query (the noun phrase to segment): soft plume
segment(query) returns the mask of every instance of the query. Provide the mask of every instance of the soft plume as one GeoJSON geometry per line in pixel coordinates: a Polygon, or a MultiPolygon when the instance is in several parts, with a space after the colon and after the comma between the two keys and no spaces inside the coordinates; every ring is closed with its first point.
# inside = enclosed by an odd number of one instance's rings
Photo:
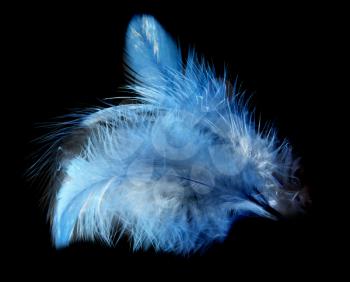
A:
{"type": "Polygon", "coordinates": [[[127,30],[125,56],[128,74],[132,81],[126,88],[137,94],[137,103],[127,104],[88,111],[66,126],[56,138],[51,151],[59,150],[60,154],[53,154],[55,170],[51,187],[52,200],[50,212],[54,242],[57,247],[64,247],[75,240],[101,240],[111,245],[122,235],[130,236],[134,250],[152,247],[156,250],[169,251],[182,254],[193,252],[214,242],[224,240],[235,220],[241,216],[254,215],[275,219],[298,209],[297,196],[297,179],[293,176],[298,164],[292,158],[290,146],[284,141],[278,141],[273,127],[261,130],[246,106],[243,94],[228,82],[226,76],[218,78],[212,68],[190,51],[186,60],[182,60],[180,48],[151,15],[134,16],[127,30]]]}

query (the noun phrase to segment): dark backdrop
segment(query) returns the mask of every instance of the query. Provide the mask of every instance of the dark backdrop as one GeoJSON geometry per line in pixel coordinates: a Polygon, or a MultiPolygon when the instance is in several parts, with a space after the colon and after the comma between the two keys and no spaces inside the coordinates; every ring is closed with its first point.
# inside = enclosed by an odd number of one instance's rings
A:
{"type": "Polygon", "coordinates": [[[249,277],[257,274],[267,278],[280,270],[287,275],[298,275],[305,271],[311,275],[322,270],[323,261],[327,258],[324,231],[321,227],[323,183],[320,179],[322,164],[320,153],[324,144],[314,141],[322,138],[322,128],[327,125],[322,113],[326,94],[323,84],[330,72],[326,65],[327,48],[324,43],[327,30],[327,7],[299,4],[256,4],[249,2],[227,4],[223,1],[193,3],[177,1],[116,1],[115,5],[106,7],[91,4],[71,5],[52,4],[16,6],[16,32],[11,36],[15,42],[13,67],[15,71],[15,81],[9,96],[8,111],[16,107],[16,114],[6,115],[10,123],[8,140],[14,149],[4,153],[9,154],[15,168],[8,176],[13,180],[6,187],[17,194],[4,202],[11,216],[6,233],[10,238],[4,242],[11,262],[15,263],[19,273],[32,272],[39,276],[45,276],[43,270],[50,270],[55,274],[67,274],[68,269],[88,276],[97,269],[102,273],[110,273],[118,278],[121,272],[141,274],[148,272],[152,274],[162,273],[173,274],[202,273],[227,274],[233,277],[239,272],[249,277]],[[225,64],[233,79],[237,76],[243,87],[253,94],[251,105],[255,106],[263,121],[273,121],[281,137],[287,137],[294,148],[295,155],[301,157],[303,184],[310,188],[313,204],[307,216],[286,222],[272,222],[265,220],[248,219],[235,226],[226,242],[214,246],[205,253],[186,258],[163,254],[156,254],[152,251],[131,253],[127,240],[123,240],[116,248],[110,249],[99,244],[77,243],[66,249],[57,251],[51,246],[49,228],[45,218],[45,210],[40,200],[43,190],[24,176],[24,172],[34,160],[31,154],[41,146],[31,141],[49,131],[44,128],[37,128],[38,124],[53,120],[58,116],[71,113],[74,109],[100,105],[103,98],[121,95],[118,87],[125,83],[123,72],[123,48],[125,31],[130,18],[137,13],[148,13],[154,15],[171,34],[180,40],[184,50],[190,45],[214,64],[220,74],[225,64]]]}

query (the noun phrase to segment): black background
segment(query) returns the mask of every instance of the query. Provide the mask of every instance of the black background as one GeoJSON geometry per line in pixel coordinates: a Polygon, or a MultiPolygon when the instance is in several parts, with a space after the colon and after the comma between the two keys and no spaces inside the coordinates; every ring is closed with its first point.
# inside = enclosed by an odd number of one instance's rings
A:
{"type": "Polygon", "coordinates": [[[323,113],[328,93],[324,85],[331,72],[327,65],[328,55],[327,38],[331,11],[326,6],[298,4],[258,4],[248,1],[243,3],[215,1],[209,3],[172,1],[124,1],[108,7],[92,5],[28,5],[15,7],[15,19],[7,25],[16,25],[16,32],[11,33],[11,39],[14,43],[12,67],[14,78],[6,109],[16,108],[16,114],[7,115],[9,138],[4,138],[13,149],[6,152],[11,158],[14,168],[9,176],[12,180],[6,188],[16,193],[6,203],[6,209],[11,216],[6,233],[9,238],[5,243],[10,262],[17,266],[18,273],[31,273],[45,277],[43,270],[49,270],[56,274],[65,274],[72,270],[79,274],[91,275],[96,272],[113,274],[116,279],[123,273],[156,275],[160,273],[172,276],[176,273],[185,274],[211,273],[215,275],[228,275],[233,278],[240,273],[248,278],[254,274],[268,279],[280,271],[283,275],[299,277],[311,276],[326,270],[325,261],[329,261],[326,229],[321,223],[327,219],[323,209],[324,182],[320,177],[322,173],[322,161],[319,153],[325,144],[314,141],[322,139],[322,129],[328,125],[323,113]],[[220,74],[225,64],[233,80],[238,74],[238,79],[253,96],[251,102],[264,121],[273,121],[281,137],[287,137],[294,149],[295,155],[301,157],[303,184],[309,187],[313,203],[312,207],[305,217],[283,222],[248,219],[236,225],[225,243],[215,245],[205,253],[186,258],[178,257],[168,254],[156,254],[152,251],[132,253],[126,238],[115,248],[108,248],[96,243],[77,243],[66,249],[58,251],[51,246],[49,226],[45,218],[45,209],[40,199],[44,190],[26,178],[25,171],[36,158],[31,155],[41,146],[31,141],[49,131],[37,125],[78,109],[102,104],[100,99],[121,95],[119,87],[125,84],[123,57],[124,36],[129,21],[135,13],[148,13],[154,15],[159,21],[181,44],[185,51],[188,46],[192,46],[214,64],[220,74]]]}

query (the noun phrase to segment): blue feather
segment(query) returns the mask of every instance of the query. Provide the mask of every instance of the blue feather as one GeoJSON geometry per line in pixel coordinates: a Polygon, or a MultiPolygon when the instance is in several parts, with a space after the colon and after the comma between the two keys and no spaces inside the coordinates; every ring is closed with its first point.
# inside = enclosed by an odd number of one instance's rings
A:
{"type": "Polygon", "coordinates": [[[69,137],[75,146],[61,146],[65,154],[54,161],[61,169],[61,174],[54,179],[58,188],[53,195],[53,202],[51,206],[52,228],[54,242],[57,247],[63,247],[76,240],[101,240],[111,245],[123,234],[130,236],[135,250],[152,247],[157,250],[179,253],[190,253],[217,241],[223,241],[235,220],[241,215],[256,215],[275,219],[278,213],[285,215],[300,209],[296,199],[299,189],[294,173],[297,168],[297,162],[293,160],[290,147],[286,141],[278,142],[273,128],[261,132],[255,124],[252,115],[248,110],[244,101],[244,95],[229,87],[225,76],[217,79],[214,69],[198,59],[193,51],[189,53],[186,63],[182,62],[180,49],[153,17],[144,15],[132,18],[126,37],[126,61],[134,81],[126,87],[138,95],[139,104],[121,105],[95,110],[79,118],[79,122],[73,122],[69,137]]]}
{"type": "Polygon", "coordinates": [[[142,16],[135,16],[131,21],[128,28],[126,36],[126,55],[125,59],[132,76],[140,80],[143,84],[152,85],[162,85],[168,81],[162,79],[162,75],[167,73],[168,70],[171,70],[181,72],[182,65],[181,58],[181,51],[167,33],[153,17],[144,15],[142,16]]]}

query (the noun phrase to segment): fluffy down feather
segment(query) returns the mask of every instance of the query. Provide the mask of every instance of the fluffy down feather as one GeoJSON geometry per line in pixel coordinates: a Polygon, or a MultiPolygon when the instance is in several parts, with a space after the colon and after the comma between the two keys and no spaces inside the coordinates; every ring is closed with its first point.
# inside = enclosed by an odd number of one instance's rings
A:
{"type": "Polygon", "coordinates": [[[255,215],[272,218],[297,209],[296,196],[298,192],[297,181],[293,175],[298,165],[293,160],[288,142],[277,143],[275,131],[271,128],[262,132],[254,122],[244,103],[242,93],[237,93],[235,87],[229,87],[225,77],[218,79],[213,69],[197,59],[193,51],[189,53],[187,60],[183,64],[179,48],[153,17],[145,15],[133,17],[126,36],[126,62],[133,81],[127,88],[138,94],[138,104],[120,105],[96,110],[82,116],[72,123],[64,137],[57,137],[55,144],[62,143],[59,150],[61,154],[54,161],[61,172],[54,176],[55,187],[51,206],[52,232],[56,247],[64,247],[74,240],[102,240],[108,244],[114,244],[116,238],[126,234],[131,238],[134,249],[147,248],[184,254],[195,251],[217,240],[224,240],[233,222],[241,215],[255,215]]]}

